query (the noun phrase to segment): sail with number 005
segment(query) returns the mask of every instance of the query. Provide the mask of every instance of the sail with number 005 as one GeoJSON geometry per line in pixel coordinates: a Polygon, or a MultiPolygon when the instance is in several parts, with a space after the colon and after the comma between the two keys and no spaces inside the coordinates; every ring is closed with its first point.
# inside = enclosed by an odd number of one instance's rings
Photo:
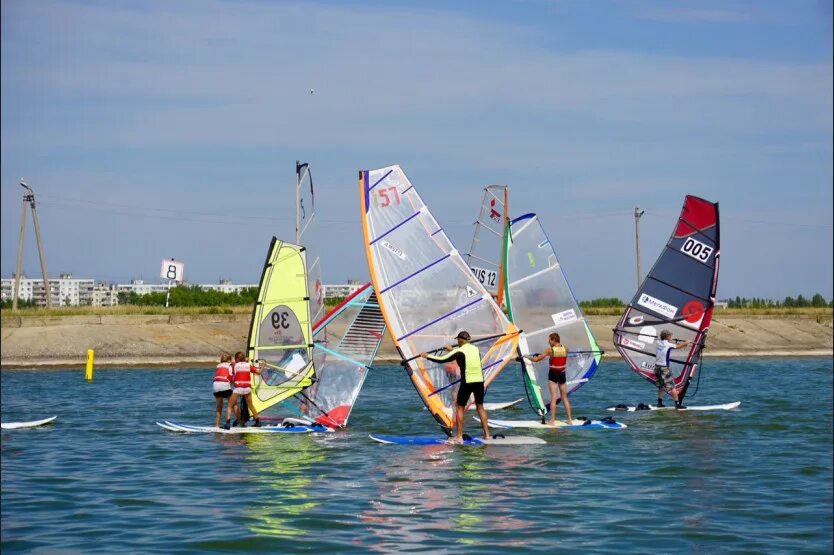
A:
{"type": "Polygon", "coordinates": [[[693,377],[697,373],[713,313],[719,272],[720,236],[718,204],[688,194],[673,232],[657,261],[643,282],[614,330],[614,345],[635,373],[654,383],[656,379],[654,373],[656,345],[663,330],[671,331],[674,340],[691,342],[687,347],[672,352],[670,368],[681,401],[693,377]]]}
{"type": "Polygon", "coordinates": [[[399,166],[359,172],[359,187],[363,232],[370,274],[382,313],[413,385],[430,412],[448,434],[453,425],[454,388],[459,381],[459,373],[455,363],[439,364],[417,357],[422,352],[438,352],[462,330],[467,330],[481,354],[485,386],[489,385],[506,365],[516,356],[518,333],[489,294],[476,278],[447,237],[399,166]]]}

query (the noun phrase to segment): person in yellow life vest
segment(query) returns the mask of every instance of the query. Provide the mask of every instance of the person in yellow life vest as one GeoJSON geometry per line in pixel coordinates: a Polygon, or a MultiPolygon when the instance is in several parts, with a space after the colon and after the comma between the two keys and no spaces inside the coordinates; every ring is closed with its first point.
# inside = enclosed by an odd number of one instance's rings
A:
{"type": "Polygon", "coordinates": [[[548,383],[550,395],[550,425],[556,426],[556,398],[557,389],[564,405],[567,416],[567,424],[573,425],[571,406],[568,397],[566,383],[566,372],[568,356],[568,349],[560,343],[560,337],[558,333],[551,333],[549,336],[549,350],[536,357],[530,356],[524,356],[533,362],[538,362],[549,357],[549,364],[548,383]]]}
{"type": "Polygon", "coordinates": [[[467,331],[461,331],[456,338],[458,344],[457,348],[444,347],[448,354],[441,357],[431,356],[424,352],[418,356],[439,363],[444,363],[454,360],[460,369],[460,383],[456,397],[455,416],[455,441],[463,441],[464,415],[470,396],[474,396],[477,411],[481,421],[484,439],[489,439],[488,418],[483,404],[485,392],[484,377],[479,349],[474,345],[470,343],[471,337],[467,331]]]}

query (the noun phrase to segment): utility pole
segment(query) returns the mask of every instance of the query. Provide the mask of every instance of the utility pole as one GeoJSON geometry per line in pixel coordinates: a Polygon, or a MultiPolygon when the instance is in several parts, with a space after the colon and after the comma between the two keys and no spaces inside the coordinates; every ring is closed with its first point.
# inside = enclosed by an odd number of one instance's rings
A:
{"type": "Polygon", "coordinates": [[[636,261],[637,283],[638,290],[642,282],[641,262],[640,255],[640,244],[639,225],[640,217],[644,214],[645,210],[639,210],[639,207],[635,207],[634,211],[635,225],[636,249],[636,261]]]}
{"type": "Polygon", "coordinates": [[[37,247],[42,271],[46,302],[47,309],[52,307],[51,298],[51,292],[48,279],[45,258],[42,247],[38,217],[36,211],[35,195],[33,190],[21,179],[20,184],[25,190],[23,197],[22,214],[17,261],[15,280],[15,286],[13,294],[13,310],[17,310],[19,291],[20,293],[20,285],[22,254],[24,241],[26,214],[27,202],[31,209],[35,232],[37,247]]]}

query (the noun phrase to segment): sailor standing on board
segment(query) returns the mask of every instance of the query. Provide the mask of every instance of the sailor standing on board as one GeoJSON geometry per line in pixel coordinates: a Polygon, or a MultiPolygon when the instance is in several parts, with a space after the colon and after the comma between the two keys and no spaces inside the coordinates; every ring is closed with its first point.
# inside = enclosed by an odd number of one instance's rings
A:
{"type": "Polygon", "coordinates": [[[550,426],[556,426],[556,409],[557,389],[564,405],[567,417],[567,421],[568,425],[573,425],[571,405],[568,396],[566,384],[567,383],[566,374],[568,354],[568,349],[560,343],[560,335],[554,332],[549,335],[549,350],[536,357],[524,356],[533,362],[538,362],[549,357],[549,363],[548,382],[550,397],[550,426]]]}
{"type": "MultiPolygon", "coordinates": [[[[232,375],[233,373],[231,361],[231,355],[227,353],[222,354],[213,379],[213,393],[216,400],[216,410],[215,427],[220,427],[221,416],[223,409],[224,399],[229,399],[232,395],[232,375]]],[[[237,417],[240,417],[236,408],[237,417]]]]}
{"type": "Polygon", "coordinates": [[[456,398],[455,415],[455,425],[456,433],[454,439],[458,441],[463,441],[464,415],[470,396],[474,395],[476,407],[482,426],[484,439],[489,439],[488,418],[483,405],[485,392],[484,378],[479,349],[470,343],[471,337],[467,331],[461,331],[456,337],[458,344],[458,348],[444,347],[449,354],[442,357],[429,356],[425,351],[418,356],[440,364],[454,360],[459,365],[461,378],[456,398]]]}
{"type": "MultiPolygon", "coordinates": [[[[255,420],[254,426],[259,427],[261,424],[258,414],[253,405],[251,397],[251,374],[261,374],[261,369],[245,360],[245,354],[238,351],[235,355],[235,363],[233,367],[233,371],[234,389],[227,408],[227,417],[224,428],[229,430],[231,426],[231,414],[234,407],[240,397],[244,398],[251,414],[255,420]]],[[[246,424],[241,421],[240,425],[246,424]]]]}
{"type": "Polygon", "coordinates": [[[672,337],[672,333],[667,330],[662,330],[660,336],[660,340],[657,344],[655,367],[654,371],[658,388],[658,398],[657,407],[663,407],[663,394],[665,390],[675,400],[675,409],[685,408],[679,400],[678,393],[669,368],[671,354],[671,350],[683,348],[691,342],[685,341],[676,344],[671,341],[672,337]]]}

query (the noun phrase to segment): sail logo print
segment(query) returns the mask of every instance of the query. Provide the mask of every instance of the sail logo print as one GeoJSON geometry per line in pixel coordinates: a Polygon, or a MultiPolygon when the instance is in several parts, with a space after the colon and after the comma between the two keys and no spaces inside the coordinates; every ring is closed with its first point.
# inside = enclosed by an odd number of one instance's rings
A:
{"type": "Polygon", "coordinates": [[[631,340],[626,337],[621,337],[621,345],[628,347],[632,347],[636,349],[642,350],[646,347],[645,343],[635,340],[631,340]]]}
{"type": "Polygon", "coordinates": [[[466,285],[466,292],[467,298],[470,298],[476,295],[478,293],[473,288],[468,285],[466,285]]]}
{"type": "Polygon", "coordinates": [[[706,308],[700,301],[694,300],[685,304],[681,310],[681,312],[684,317],[684,323],[689,326],[699,330],[706,308]]]}
{"type": "Polygon", "coordinates": [[[500,223],[501,219],[501,215],[495,208],[496,203],[496,199],[492,199],[490,202],[490,218],[495,221],[500,223]]]}
{"type": "Polygon", "coordinates": [[[636,303],[670,319],[674,317],[678,309],[674,306],[647,294],[643,293],[636,303]]]}
{"type": "Polygon", "coordinates": [[[551,315],[555,326],[559,326],[567,323],[577,319],[576,313],[573,308],[551,315]]]}
{"type": "Polygon", "coordinates": [[[645,318],[641,315],[637,315],[639,316],[635,316],[628,319],[628,323],[632,325],[639,325],[643,323],[644,319],[645,318]]]}
{"type": "Polygon", "coordinates": [[[380,244],[402,260],[404,260],[407,258],[405,253],[401,250],[384,239],[380,244]]]}
{"type": "Polygon", "coordinates": [[[680,250],[682,252],[702,263],[706,263],[713,251],[713,248],[689,236],[685,241],[680,250]]]}

